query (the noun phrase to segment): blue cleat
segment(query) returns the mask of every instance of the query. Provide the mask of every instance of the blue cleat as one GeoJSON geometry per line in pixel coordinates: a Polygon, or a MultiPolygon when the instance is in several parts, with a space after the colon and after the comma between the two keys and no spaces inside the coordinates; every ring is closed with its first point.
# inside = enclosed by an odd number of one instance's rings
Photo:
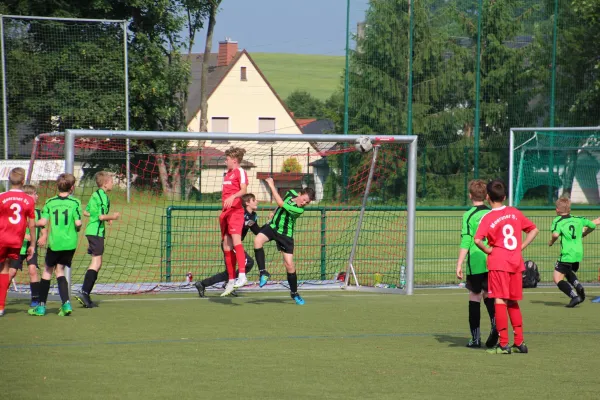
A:
{"type": "Polygon", "coordinates": [[[39,301],[35,300],[32,300],[30,304],[30,308],[37,308],[35,307],[39,306],[39,301]]]}
{"type": "Polygon", "coordinates": [[[267,283],[270,277],[270,274],[265,270],[263,273],[262,271],[260,275],[259,286],[260,288],[264,287],[267,283]]]}
{"type": "Polygon", "coordinates": [[[305,303],[304,299],[296,292],[297,293],[291,293],[292,300],[293,298],[297,305],[304,305],[305,303]]]}

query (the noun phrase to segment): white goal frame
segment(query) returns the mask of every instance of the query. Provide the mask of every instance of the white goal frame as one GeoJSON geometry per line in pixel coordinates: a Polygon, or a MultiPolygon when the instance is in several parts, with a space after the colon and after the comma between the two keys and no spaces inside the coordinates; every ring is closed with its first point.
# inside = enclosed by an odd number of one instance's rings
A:
{"type": "Polygon", "coordinates": [[[515,186],[518,182],[515,182],[515,173],[519,172],[514,170],[515,151],[518,151],[518,148],[515,148],[515,133],[524,132],[551,132],[596,131],[600,131],[600,126],[594,127],[534,127],[536,128],[530,127],[510,128],[509,147],[509,205],[513,206],[515,186]]]}
{"type": "MultiPolygon", "coordinates": [[[[412,295],[414,291],[414,264],[416,209],[417,144],[419,138],[415,135],[377,136],[367,136],[375,146],[372,152],[372,161],[353,244],[349,258],[346,279],[341,288],[382,293],[392,293],[412,295]],[[391,289],[361,286],[356,278],[353,262],[370,187],[379,146],[387,144],[408,144],[407,164],[408,168],[407,193],[406,260],[406,286],[402,289],[391,289]],[[351,273],[354,278],[354,285],[350,284],[349,277],[351,273]]],[[[347,143],[354,144],[360,138],[367,135],[292,134],[263,134],[192,132],[129,131],[125,130],[93,130],[69,129],[65,132],[65,173],[74,173],[75,157],[75,143],[77,138],[90,138],[136,140],[207,140],[291,142],[314,142],[347,143]]],[[[71,287],[70,269],[66,269],[69,287],[71,287]]]]}

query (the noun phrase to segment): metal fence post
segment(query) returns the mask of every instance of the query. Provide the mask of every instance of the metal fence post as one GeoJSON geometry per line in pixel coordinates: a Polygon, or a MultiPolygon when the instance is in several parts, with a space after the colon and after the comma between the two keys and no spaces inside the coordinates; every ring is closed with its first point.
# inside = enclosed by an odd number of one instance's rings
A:
{"type": "Polygon", "coordinates": [[[321,263],[320,262],[321,268],[321,280],[325,280],[326,276],[326,218],[326,210],[323,208],[321,208],[321,247],[320,251],[321,263]]]}
{"type": "Polygon", "coordinates": [[[172,255],[172,216],[173,206],[168,206],[166,213],[166,225],[165,252],[166,256],[165,265],[165,281],[170,283],[171,279],[171,272],[172,263],[171,259],[172,255]]]}

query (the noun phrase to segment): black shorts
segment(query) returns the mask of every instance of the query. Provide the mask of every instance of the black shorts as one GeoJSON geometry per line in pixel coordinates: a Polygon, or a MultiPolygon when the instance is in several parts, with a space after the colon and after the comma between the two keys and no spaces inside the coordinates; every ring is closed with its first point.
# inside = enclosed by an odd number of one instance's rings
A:
{"type": "Polygon", "coordinates": [[[293,254],[294,248],[294,239],[290,237],[277,233],[269,224],[265,224],[259,232],[262,233],[270,240],[275,240],[277,245],[278,250],[283,252],[287,254],[293,254]]]}
{"type": "Polygon", "coordinates": [[[70,268],[75,251],[76,250],[70,250],[54,251],[48,248],[45,259],[46,266],[51,267],[55,267],[59,264],[70,268]]]}
{"type": "Polygon", "coordinates": [[[488,272],[472,275],[467,275],[466,280],[466,288],[477,295],[483,291],[488,291],[488,272]]]}
{"type": "Polygon", "coordinates": [[[561,262],[557,261],[555,265],[555,271],[556,271],[564,275],[565,275],[569,272],[577,272],[579,268],[579,262],[571,263],[565,262],[561,262]]]}
{"type": "Polygon", "coordinates": [[[86,235],[86,237],[88,241],[88,254],[94,256],[99,256],[103,255],[104,251],[104,238],[102,237],[96,236],[86,235]]]}
{"type": "Polygon", "coordinates": [[[23,269],[23,264],[25,261],[27,265],[35,265],[38,269],[39,267],[38,263],[37,248],[35,252],[30,260],[25,260],[27,259],[27,255],[20,255],[18,260],[16,260],[10,259],[10,268],[16,269],[22,271],[23,269]]]}

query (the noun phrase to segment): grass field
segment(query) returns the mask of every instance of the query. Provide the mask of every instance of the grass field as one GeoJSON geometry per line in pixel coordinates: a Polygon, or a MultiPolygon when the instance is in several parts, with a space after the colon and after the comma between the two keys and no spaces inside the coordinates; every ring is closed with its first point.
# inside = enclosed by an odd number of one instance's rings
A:
{"type": "Polygon", "coordinates": [[[325,100],[341,87],[345,58],[341,56],[333,56],[275,53],[251,53],[252,57],[280,97],[284,99],[292,92],[297,89],[307,91],[318,99],[325,100]]]}
{"type": "MultiPolygon", "coordinates": [[[[595,354],[600,335],[598,305],[587,302],[573,310],[564,308],[567,298],[556,289],[537,289],[526,293],[522,304],[526,340],[530,354],[493,355],[463,347],[468,340],[467,293],[459,290],[419,290],[415,296],[376,295],[334,292],[304,292],[306,306],[293,305],[287,293],[244,294],[239,298],[198,298],[194,295],[115,297],[98,297],[101,306],[90,311],[76,306],[72,316],[63,318],[56,316],[57,302],[49,302],[49,314],[44,317],[26,316],[27,305],[23,301],[9,300],[7,314],[0,322],[3,339],[0,346],[3,369],[2,398],[11,399],[59,398],[66,399],[158,399],[170,398],[323,399],[443,399],[467,398],[506,399],[598,399],[598,371],[600,360],[595,354]]],[[[487,335],[487,318],[482,306],[482,331],[487,335]]],[[[600,294],[600,289],[591,288],[589,297],[600,294]]]]}

